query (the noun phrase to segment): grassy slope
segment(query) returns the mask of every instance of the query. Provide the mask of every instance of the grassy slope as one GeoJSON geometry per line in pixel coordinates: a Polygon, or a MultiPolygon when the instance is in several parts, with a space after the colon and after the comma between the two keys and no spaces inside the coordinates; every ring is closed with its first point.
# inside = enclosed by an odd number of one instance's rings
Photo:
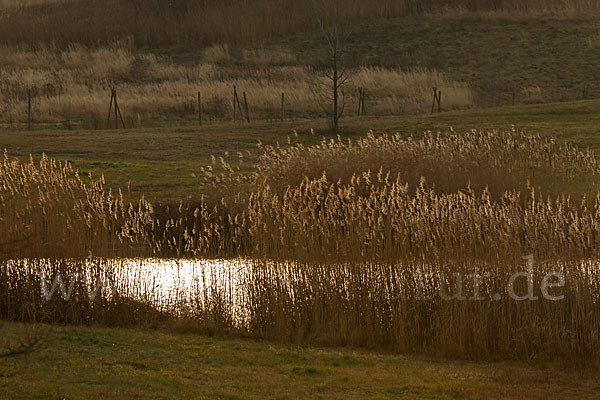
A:
{"type": "Polygon", "coordinates": [[[531,399],[570,398],[592,398],[600,389],[593,371],[570,371],[553,367],[544,368],[508,363],[474,363],[457,361],[431,360],[409,356],[385,355],[355,351],[351,349],[330,349],[302,348],[236,339],[211,338],[202,336],[152,331],[82,327],[53,327],[6,323],[0,330],[3,341],[15,340],[28,329],[40,330],[46,339],[42,347],[33,353],[0,359],[0,398],[20,399],[65,398],[69,399],[120,398],[166,399],[173,398],[209,398],[232,399],[269,398],[276,399],[309,398],[346,399],[381,398],[419,398],[444,399],[467,398],[527,398],[531,399]]]}
{"type": "MultiPolygon", "coordinates": [[[[463,81],[484,92],[484,102],[495,105],[508,104],[513,100],[509,92],[517,92],[517,103],[524,98],[518,93],[524,89],[539,86],[544,94],[556,100],[581,99],[585,88],[589,97],[600,97],[600,23],[597,18],[534,18],[466,15],[458,16],[397,18],[353,25],[345,28],[350,35],[346,45],[347,59],[352,64],[397,67],[405,69],[433,69],[444,73],[451,79],[463,81]]],[[[241,61],[242,49],[263,49],[275,54],[281,49],[297,55],[299,62],[309,62],[327,57],[327,46],[320,31],[312,31],[255,42],[243,43],[233,47],[233,57],[241,61]]],[[[200,52],[173,48],[161,48],[153,51],[171,56],[176,62],[200,61],[200,52]]]]}
{"type": "MultiPolygon", "coordinates": [[[[433,69],[444,73],[451,79],[463,81],[485,92],[483,102],[492,105],[510,104],[512,97],[508,92],[517,91],[517,103],[524,98],[518,93],[523,89],[539,86],[543,92],[543,96],[559,101],[581,99],[584,89],[588,89],[588,96],[600,97],[600,22],[596,19],[560,19],[526,18],[493,16],[489,18],[471,15],[456,17],[420,17],[393,19],[357,25],[348,28],[351,35],[347,45],[348,58],[353,63],[399,67],[406,69],[433,69]]],[[[259,44],[244,44],[245,48],[261,46],[268,50],[291,49],[301,60],[322,57],[326,52],[325,44],[319,32],[311,32],[265,41],[259,44]]]]}
{"type": "MultiPolygon", "coordinates": [[[[97,175],[104,173],[110,185],[125,187],[131,180],[133,195],[146,194],[149,199],[159,202],[177,202],[181,200],[197,199],[201,193],[216,195],[213,189],[200,186],[198,178],[200,167],[210,165],[210,156],[229,152],[232,160],[236,160],[235,152],[245,153],[242,169],[249,169],[256,162],[258,153],[256,144],[260,141],[266,144],[287,143],[287,138],[297,128],[300,141],[311,145],[328,133],[328,122],[323,120],[302,120],[283,123],[224,124],[167,128],[135,129],[124,131],[69,131],[53,130],[28,132],[24,131],[0,131],[0,148],[6,148],[11,155],[23,157],[45,153],[51,156],[72,161],[79,170],[97,175]],[[317,135],[309,135],[310,128],[315,128],[317,135]]],[[[368,118],[347,118],[342,120],[342,136],[354,138],[362,136],[370,129],[380,132],[397,132],[418,134],[426,129],[445,130],[452,127],[458,130],[485,128],[509,128],[513,125],[560,138],[600,152],[600,100],[581,102],[494,108],[408,117],[368,118]]],[[[222,187],[222,192],[235,192],[238,187],[222,187]]]]}

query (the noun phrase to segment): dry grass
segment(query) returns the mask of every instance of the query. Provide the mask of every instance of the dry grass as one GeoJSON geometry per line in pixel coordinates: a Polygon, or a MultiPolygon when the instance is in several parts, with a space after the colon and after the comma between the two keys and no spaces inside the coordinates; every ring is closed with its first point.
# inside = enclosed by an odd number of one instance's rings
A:
{"type": "MultiPolygon", "coordinates": [[[[215,252],[251,255],[254,260],[269,259],[276,262],[248,262],[243,277],[250,315],[240,327],[253,335],[279,340],[384,347],[407,352],[421,352],[473,358],[556,358],[584,363],[597,361],[600,347],[596,333],[600,323],[600,316],[593,306],[598,299],[597,268],[600,199],[578,203],[566,196],[546,197],[531,187],[521,194],[515,188],[528,184],[520,179],[559,186],[568,179],[595,179],[599,167],[592,154],[518,131],[428,135],[421,140],[405,140],[398,137],[371,137],[354,144],[332,141],[310,148],[266,149],[259,175],[262,183],[251,197],[246,210],[230,217],[197,218],[209,231],[196,226],[185,235],[195,254],[215,254],[214,240],[231,242],[215,252]],[[564,300],[557,302],[545,300],[518,302],[506,297],[506,284],[514,273],[525,270],[523,256],[532,253],[535,259],[534,287],[539,288],[544,274],[557,270],[565,276],[564,300]],[[479,300],[443,300],[435,295],[446,286],[453,292],[456,273],[471,277],[475,274],[489,274],[479,300]],[[412,189],[403,172],[425,175],[445,186],[446,193],[435,192],[422,181],[412,189]],[[486,179],[504,194],[494,196],[485,188],[478,192],[461,186],[472,179],[483,185],[486,179]],[[518,179],[494,181],[509,173],[518,179]]],[[[466,282],[464,296],[472,296],[475,288],[466,282]]]]}
{"type": "Polygon", "coordinates": [[[267,147],[256,175],[259,185],[240,221],[225,221],[224,231],[231,233],[244,226],[248,233],[234,238],[241,243],[249,235],[248,248],[241,252],[260,258],[291,259],[307,261],[378,261],[421,260],[427,257],[449,259],[454,254],[460,258],[520,256],[535,249],[537,258],[592,254],[596,248],[596,227],[593,216],[600,205],[589,193],[596,193],[599,167],[592,153],[517,131],[493,132],[472,131],[467,133],[426,134],[420,139],[371,135],[355,143],[332,140],[313,147],[267,147]],[[584,192],[564,194],[565,183],[574,179],[589,183],[584,192]]]}
{"type": "MultiPolygon", "coordinates": [[[[205,50],[203,63],[193,65],[178,65],[150,54],[136,54],[126,42],[111,47],[91,50],[75,46],[64,52],[41,48],[37,52],[6,48],[0,52],[0,85],[3,89],[0,98],[1,121],[13,125],[22,125],[27,119],[26,91],[32,88],[34,123],[54,123],[82,121],[87,127],[106,128],[111,85],[118,88],[119,103],[128,126],[149,125],[157,115],[193,119],[196,115],[196,99],[198,90],[203,94],[203,115],[206,120],[219,120],[232,118],[232,85],[247,93],[252,119],[279,119],[281,93],[285,91],[288,116],[320,115],[324,112],[314,99],[327,87],[316,84],[317,74],[307,67],[295,64],[292,56],[286,53],[270,54],[263,50],[249,51],[244,55],[246,67],[225,67],[215,63],[231,58],[229,48],[225,45],[214,46],[205,50]]],[[[351,83],[346,88],[347,114],[354,114],[358,87],[369,87],[366,104],[368,114],[401,114],[424,112],[430,107],[431,87],[436,86],[444,89],[444,110],[461,109],[473,106],[473,93],[466,85],[448,81],[440,74],[428,71],[402,71],[397,69],[363,68],[357,70],[351,83]]]]}

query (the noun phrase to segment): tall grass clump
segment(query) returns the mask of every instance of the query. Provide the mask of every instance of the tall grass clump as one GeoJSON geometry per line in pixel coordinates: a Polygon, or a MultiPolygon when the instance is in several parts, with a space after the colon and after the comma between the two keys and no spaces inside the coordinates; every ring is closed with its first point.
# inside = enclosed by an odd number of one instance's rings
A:
{"type": "Polygon", "coordinates": [[[11,158],[5,152],[0,163],[0,319],[61,323],[129,323],[157,317],[159,313],[142,300],[133,301],[131,296],[112,296],[102,287],[102,282],[115,282],[114,268],[105,258],[121,255],[143,255],[149,252],[147,227],[151,226],[152,209],[150,204],[142,200],[136,208],[125,203],[121,194],[115,195],[104,187],[104,179],[83,179],[70,164],[43,156],[38,160],[23,162],[11,158]],[[46,282],[48,290],[54,285],[56,296],[49,300],[44,298],[42,282],[46,282]],[[65,301],[56,280],[59,276],[70,295],[65,301]],[[90,292],[94,292],[94,302],[86,301],[90,292]]]}
{"type": "MultiPolygon", "coordinates": [[[[212,329],[228,310],[224,305],[217,306],[226,299],[218,284],[206,289],[202,286],[195,291],[167,298],[160,296],[150,279],[151,275],[139,258],[162,253],[164,246],[165,254],[177,254],[177,243],[175,238],[159,233],[181,223],[169,218],[162,226],[151,204],[142,198],[136,206],[125,202],[120,191],[116,195],[105,187],[104,178],[83,177],[68,163],[55,160],[44,155],[39,159],[22,162],[4,153],[0,165],[0,319],[54,323],[88,324],[99,323],[111,326],[164,326],[192,314],[202,329],[212,329]],[[133,257],[139,261],[129,261],[133,257]]],[[[205,276],[216,282],[216,272],[207,269],[205,276]]]]}
{"type": "Polygon", "coordinates": [[[486,189],[498,199],[509,189],[527,193],[533,188],[547,196],[569,193],[580,200],[583,192],[594,198],[599,188],[597,178],[600,166],[592,152],[581,150],[571,144],[558,142],[554,139],[513,129],[504,131],[426,132],[421,137],[405,136],[399,134],[378,136],[372,133],[356,141],[341,138],[324,140],[316,146],[306,147],[301,144],[290,146],[265,146],[259,166],[260,182],[267,184],[272,191],[281,195],[289,187],[300,185],[307,177],[311,180],[320,178],[325,174],[330,182],[346,184],[356,181],[374,182],[383,177],[388,181],[398,179],[407,185],[412,193],[417,189],[423,179],[439,193],[454,193],[470,186],[476,193],[486,189]]]}
{"type": "MultiPolygon", "coordinates": [[[[265,149],[258,190],[251,196],[242,226],[247,226],[248,246],[244,252],[256,260],[270,260],[249,262],[244,279],[249,316],[243,327],[255,335],[278,340],[381,347],[402,351],[491,359],[517,358],[568,359],[577,362],[597,362],[600,351],[600,314],[595,307],[600,297],[597,278],[600,237],[600,198],[580,191],[577,201],[564,192],[570,179],[581,179],[592,184],[597,178],[598,166],[593,155],[569,145],[515,131],[427,134],[421,139],[371,136],[355,145],[333,140],[311,148],[265,149]],[[508,285],[513,276],[530,268],[523,257],[533,256],[531,280],[535,300],[510,298],[508,285]],[[545,275],[559,273],[565,281],[557,301],[542,296],[541,289],[545,275]],[[437,182],[453,181],[441,191],[435,190],[422,179],[413,186],[402,174],[411,171],[437,182]],[[476,184],[493,183],[500,174],[515,174],[518,179],[497,182],[497,195],[485,187],[476,190],[469,182],[476,177],[476,184]],[[532,182],[564,193],[550,195],[537,191],[532,182]]],[[[529,281],[522,276],[513,288],[521,297],[528,293],[529,281]]]]}

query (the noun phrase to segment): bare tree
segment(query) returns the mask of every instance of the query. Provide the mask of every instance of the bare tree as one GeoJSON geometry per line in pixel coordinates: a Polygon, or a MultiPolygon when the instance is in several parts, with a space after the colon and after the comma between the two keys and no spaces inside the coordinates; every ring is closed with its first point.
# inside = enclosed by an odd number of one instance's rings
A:
{"type": "Polygon", "coordinates": [[[325,7],[330,9],[317,9],[317,16],[323,36],[328,46],[328,58],[325,64],[317,67],[325,78],[323,83],[326,87],[326,91],[330,95],[320,96],[320,102],[323,108],[327,111],[331,118],[333,131],[337,133],[339,129],[339,121],[344,111],[345,102],[343,91],[343,87],[349,80],[351,76],[344,59],[346,46],[348,40],[349,34],[342,31],[339,22],[339,0],[325,2],[325,7]],[[331,18],[326,17],[331,14],[331,18]]]}

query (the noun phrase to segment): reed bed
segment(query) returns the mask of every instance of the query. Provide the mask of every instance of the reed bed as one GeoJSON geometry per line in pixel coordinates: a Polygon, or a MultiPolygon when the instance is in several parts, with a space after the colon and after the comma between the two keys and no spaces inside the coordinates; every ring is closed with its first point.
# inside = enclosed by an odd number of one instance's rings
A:
{"type": "Polygon", "coordinates": [[[3,300],[0,306],[2,319],[65,324],[90,324],[97,323],[113,326],[145,326],[169,321],[171,312],[159,307],[153,298],[138,296],[139,287],[145,285],[144,281],[136,282],[137,288],[126,285],[128,276],[118,276],[115,264],[104,260],[62,259],[34,259],[5,261],[1,263],[0,272],[1,279],[0,294],[3,300]],[[56,284],[60,277],[64,291],[56,284]],[[119,290],[113,293],[112,288],[119,290]]]}
{"type": "Polygon", "coordinates": [[[516,190],[526,195],[532,187],[546,196],[553,196],[568,193],[581,199],[581,194],[587,190],[588,197],[595,197],[599,189],[597,178],[599,166],[593,153],[588,150],[581,150],[571,144],[557,142],[554,138],[531,134],[524,130],[513,129],[505,131],[483,131],[473,130],[466,132],[434,132],[428,131],[419,137],[396,134],[377,136],[371,132],[366,137],[354,142],[341,138],[324,140],[316,146],[306,147],[301,144],[286,146],[261,146],[263,152],[259,165],[260,182],[268,185],[270,190],[282,195],[287,187],[295,187],[307,178],[314,180],[326,175],[331,182],[346,184],[357,181],[367,174],[367,183],[379,180],[384,176],[388,182],[399,176],[400,181],[407,184],[411,192],[415,191],[423,179],[439,193],[455,193],[470,186],[477,193],[485,189],[499,199],[506,191],[516,190]]]}
{"type": "MultiPolygon", "coordinates": [[[[536,263],[535,279],[537,301],[516,301],[506,295],[506,283],[515,272],[524,270],[522,263],[502,260],[487,264],[469,258],[452,263],[445,259],[433,262],[347,263],[294,263],[256,264],[248,276],[250,300],[247,304],[250,314],[248,329],[251,334],[274,340],[342,346],[347,345],[381,348],[408,353],[421,353],[473,359],[500,359],[559,360],[582,364],[597,363],[599,354],[599,338],[600,314],[594,305],[598,303],[597,261],[583,262],[536,263]],[[545,300],[539,293],[540,279],[545,273],[562,270],[568,283],[560,292],[565,298],[560,301],[545,300]],[[474,296],[473,281],[466,281],[462,293],[465,299],[440,297],[441,290],[456,296],[456,273],[472,277],[473,273],[489,274],[487,282],[478,289],[479,296],[474,296]]],[[[519,294],[528,290],[519,282],[519,294]]]]}
{"type": "MultiPolygon", "coordinates": [[[[19,232],[29,232],[36,239],[12,257],[4,255],[0,260],[0,315],[4,318],[57,322],[121,324],[123,315],[139,312],[137,322],[152,321],[204,332],[240,334],[289,342],[363,346],[399,351],[480,359],[536,359],[594,363],[600,361],[599,261],[600,237],[600,195],[589,196],[598,178],[598,164],[593,154],[572,146],[515,130],[427,133],[420,138],[370,135],[356,143],[339,140],[308,147],[266,148],[255,173],[256,189],[246,198],[224,199],[220,205],[201,204],[197,209],[175,208],[169,217],[159,219],[145,202],[138,211],[105,213],[107,193],[91,190],[66,166],[55,167],[50,159],[22,165],[5,158],[0,177],[3,186],[0,221],[17,241],[19,232]],[[208,271],[197,287],[163,302],[160,298],[139,295],[150,280],[144,273],[130,275],[134,290],[87,307],[75,298],[70,301],[42,302],[35,272],[45,268],[51,274],[76,272],[91,266],[77,251],[66,251],[65,237],[76,247],[95,248],[87,242],[100,237],[105,244],[118,239],[122,256],[140,251],[179,258],[231,258],[235,269],[208,271]],[[75,219],[82,211],[80,197],[105,205],[83,207],[97,223],[76,225],[75,219]],[[585,189],[564,186],[572,179],[585,181],[585,189]],[[67,198],[61,211],[45,204],[67,198]],[[516,178],[498,181],[498,171],[516,178]],[[484,186],[486,175],[498,193],[484,186]],[[454,182],[442,187],[449,174],[454,182]],[[35,204],[39,206],[20,208],[18,204],[35,204]],[[70,232],[86,232],[77,238],[70,232]],[[52,218],[41,211],[51,209],[52,218]],[[52,178],[40,178],[40,171],[52,178]]],[[[114,260],[97,261],[92,278],[103,272],[117,282],[121,273],[114,260]]]]}
{"type": "Polygon", "coordinates": [[[152,226],[152,206],[142,199],[136,207],[123,201],[122,192],[116,195],[104,188],[104,179],[84,181],[70,164],[43,156],[38,161],[31,159],[25,163],[12,159],[5,153],[0,163],[0,229],[1,235],[0,254],[14,259],[49,257],[61,258],[68,257],[85,257],[91,254],[108,257],[117,256],[121,251],[133,256],[147,237],[146,228],[152,226]]]}

